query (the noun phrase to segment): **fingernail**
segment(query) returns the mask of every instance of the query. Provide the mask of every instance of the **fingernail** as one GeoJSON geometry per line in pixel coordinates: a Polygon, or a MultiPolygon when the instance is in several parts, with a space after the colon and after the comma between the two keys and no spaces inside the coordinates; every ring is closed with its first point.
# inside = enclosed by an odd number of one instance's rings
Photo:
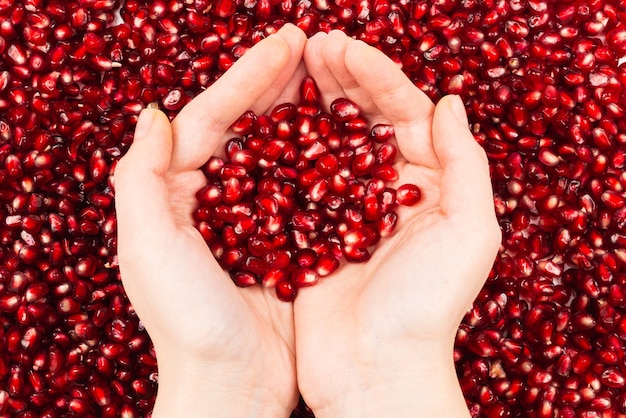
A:
{"type": "Polygon", "coordinates": [[[451,95],[449,104],[452,112],[456,118],[460,123],[464,125],[468,125],[468,120],[466,110],[462,100],[459,95],[451,95]]]}
{"type": "Polygon", "coordinates": [[[143,136],[148,133],[152,124],[154,118],[155,112],[152,108],[148,107],[150,108],[143,109],[140,114],[135,128],[135,137],[143,136]]]}

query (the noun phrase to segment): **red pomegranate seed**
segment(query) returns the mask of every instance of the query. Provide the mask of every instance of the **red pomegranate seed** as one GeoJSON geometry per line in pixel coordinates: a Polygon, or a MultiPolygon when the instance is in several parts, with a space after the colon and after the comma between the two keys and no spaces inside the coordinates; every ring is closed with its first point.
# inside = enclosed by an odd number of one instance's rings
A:
{"type": "Polygon", "coordinates": [[[360,110],[358,106],[352,102],[347,99],[340,98],[335,100],[334,100],[330,107],[331,113],[337,120],[341,122],[345,122],[355,118],[359,116],[360,110]]]}
{"type": "Polygon", "coordinates": [[[394,136],[394,129],[392,125],[380,124],[376,124],[378,125],[373,126],[371,130],[371,135],[374,141],[381,143],[385,142],[394,136]]]}
{"type": "Polygon", "coordinates": [[[315,285],[319,279],[318,275],[315,271],[305,268],[295,270],[291,277],[293,281],[294,285],[298,288],[302,287],[315,285]]]}
{"type": "Polygon", "coordinates": [[[304,103],[311,104],[319,103],[320,99],[319,91],[316,84],[312,78],[305,77],[300,87],[300,95],[304,103]]]}
{"type": "Polygon", "coordinates": [[[381,163],[373,166],[372,169],[372,176],[379,179],[390,182],[398,179],[398,174],[391,164],[385,163],[381,163]]]}
{"type": "Polygon", "coordinates": [[[318,259],[315,265],[315,270],[321,278],[329,275],[337,269],[339,268],[340,264],[339,260],[332,255],[328,254],[321,254],[318,259]]]}
{"type": "Polygon", "coordinates": [[[410,206],[414,205],[421,200],[421,190],[417,186],[410,184],[406,184],[398,187],[396,194],[396,198],[398,203],[403,205],[410,206]]]}
{"type": "Polygon", "coordinates": [[[296,295],[296,289],[291,282],[287,280],[283,280],[276,285],[276,293],[279,299],[286,302],[292,302],[296,295]]]}

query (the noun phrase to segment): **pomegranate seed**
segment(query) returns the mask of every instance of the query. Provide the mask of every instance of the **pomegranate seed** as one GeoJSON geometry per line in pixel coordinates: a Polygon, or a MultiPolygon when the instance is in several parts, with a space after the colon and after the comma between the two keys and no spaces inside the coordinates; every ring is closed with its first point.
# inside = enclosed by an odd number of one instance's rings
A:
{"type": "Polygon", "coordinates": [[[292,274],[292,278],[294,285],[298,288],[307,286],[311,286],[316,284],[319,278],[318,274],[314,271],[306,268],[302,268],[297,270],[292,274]]]}
{"type": "Polygon", "coordinates": [[[411,206],[417,204],[421,199],[421,190],[417,186],[410,184],[406,184],[399,187],[396,193],[397,202],[402,205],[411,206]]]}
{"type": "Polygon", "coordinates": [[[287,280],[283,280],[276,285],[276,293],[279,299],[283,301],[288,302],[293,301],[296,295],[296,289],[291,282],[287,280]]]}
{"type": "Polygon", "coordinates": [[[312,78],[306,77],[301,84],[300,89],[300,95],[304,103],[312,104],[319,103],[320,97],[319,91],[316,84],[312,78]]]}
{"type": "Polygon", "coordinates": [[[360,110],[357,105],[347,99],[339,98],[332,102],[330,107],[331,113],[337,120],[341,122],[345,122],[355,118],[359,116],[360,110]]]}
{"type": "Polygon", "coordinates": [[[394,130],[393,126],[384,124],[378,124],[373,126],[371,130],[371,135],[374,141],[381,143],[385,142],[394,136],[394,130]]]}
{"type": "Polygon", "coordinates": [[[329,254],[320,254],[317,262],[315,266],[315,270],[320,277],[324,277],[329,275],[336,270],[340,266],[340,262],[333,256],[329,254]]]}
{"type": "Polygon", "coordinates": [[[376,154],[376,163],[381,164],[388,163],[394,160],[396,156],[397,152],[396,147],[390,144],[386,143],[381,145],[376,154]]]}

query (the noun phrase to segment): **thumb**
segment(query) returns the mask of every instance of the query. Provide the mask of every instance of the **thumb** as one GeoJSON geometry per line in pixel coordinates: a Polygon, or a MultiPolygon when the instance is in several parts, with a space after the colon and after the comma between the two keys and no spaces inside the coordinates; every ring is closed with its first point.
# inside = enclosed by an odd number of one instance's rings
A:
{"type": "MultiPolygon", "coordinates": [[[[134,141],[126,155],[119,162],[124,168],[127,164],[129,169],[147,169],[154,170],[157,174],[162,175],[167,171],[171,157],[172,147],[172,133],[170,124],[166,115],[151,104],[140,113],[135,129],[134,137],[134,141]]],[[[116,180],[118,177],[118,173],[116,168],[116,180]]]]}
{"type": "Polygon", "coordinates": [[[114,183],[115,187],[115,202],[118,226],[118,254],[120,262],[128,256],[131,260],[142,253],[149,253],[147,246],[154,246],[163,241],[163,234],[175,226],[170,204],[168,189],[164,177],[169,167],[172,151],[172,133],[169,121],[165,114],[156,109],[148,108],[141,112],[136,127],[134,141],[126,155],[120,159],[115,169],[114,183]]]}
{"type": "Polygon", "coordinates": [[[500,231],[496,220],[488,161],[485,152],[475,140],[468,127],[467,115],[462,101],[459,96],[449,95],[440,100],[435,109],[433,120],[433,146],[443,169],[441,184],[441,206],[448,219],[462,230],[478,227],[482,235],[496,229],[499,236],[500,231]]]}

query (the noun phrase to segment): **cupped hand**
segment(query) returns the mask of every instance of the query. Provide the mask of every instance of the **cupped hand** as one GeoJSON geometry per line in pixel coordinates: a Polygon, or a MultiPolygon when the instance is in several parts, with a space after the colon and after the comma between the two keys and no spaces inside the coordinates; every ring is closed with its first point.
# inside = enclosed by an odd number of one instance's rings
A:
{"type": "Polygon", "coordinates": [[[380,241],[368,263],[346,264],[314,287],[301,289],[294,305],[298,378],[301,393],[318,418],[329,416],[448,416],[468,415],[455,373],[452,355],[455,334],[459,323],[486,279],[500,244],[500,230],[495,216],[486,155],[470,133],[463,104],[458,97],[444,97],[436,106],[404,76],[398,66],[380,52],[333,30],[330,34],[317,34],[307,42],[304,53],[307,72],[316,80],[326,107],[337,97],[347,97],[359,105],[372,123],[389,123],[394,126],[399,158],[395,166],[400,176],[395,186],[411,182],[422,188],[423,200],[415,206],[398,208],[399,221],[394,235],[380,241]]]}
{"type": "Polygon", "coordinates": [[[195,192],[207,183],[199,168],[224,145],[231,124],[245,111],[251,109],[260,115],[279,102],[294,100],[297,96],[297,85],[305,73],[301,59],[306,36],[293,25],[286,25],[283,29],[254,46],[215,83],[186,106],[170,125],[165,115],[157,110],[147,109],[140,115],[133,144],[128,152],[119,162],[115,171],[116,206],[118,221],[118,254],[122,281],[129,298],[153,341],[158,360],[159,387],[154,416],[179,416],[182,410],[186,416],[273,417],[288,416],[297,401],[293,317],[292,305],[278,300],[273,289],[268,290],[258,286],[242,289],[235,286],[227,273],[222,270],[194,225],[191,215],[196,204],[195,192]]]}

